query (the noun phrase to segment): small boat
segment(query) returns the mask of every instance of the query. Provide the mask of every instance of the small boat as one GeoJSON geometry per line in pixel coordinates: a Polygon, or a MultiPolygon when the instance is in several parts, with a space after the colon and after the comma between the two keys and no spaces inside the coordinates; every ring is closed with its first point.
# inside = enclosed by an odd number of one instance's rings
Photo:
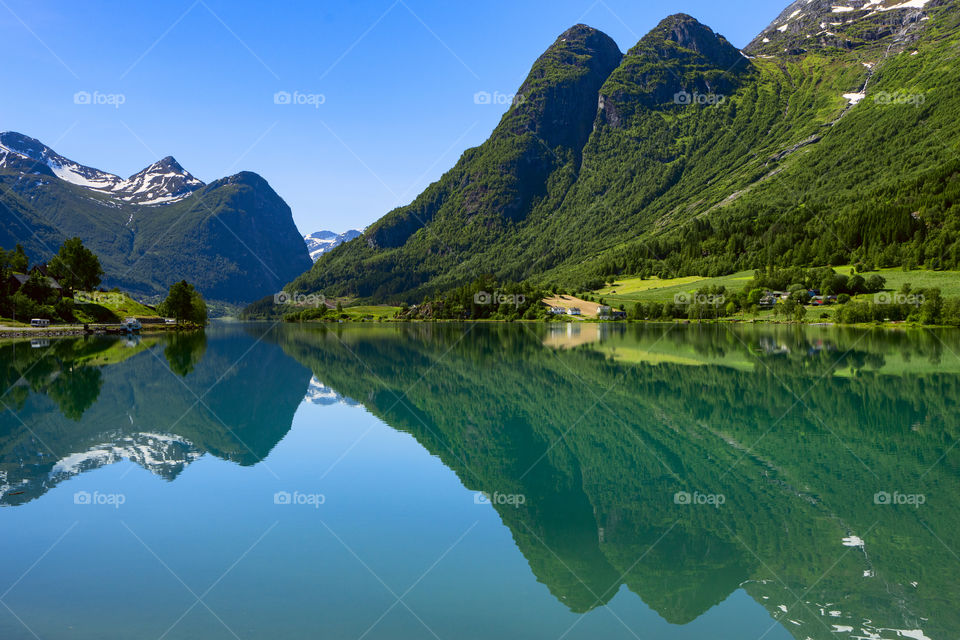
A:
{"type": "Polygon", "coordinates": [[[141,322],[137,318],[129,317],[124,319],[122,326],[125,331],[129,333],[134,333],[140,331],[142,327],[141,322]]]}

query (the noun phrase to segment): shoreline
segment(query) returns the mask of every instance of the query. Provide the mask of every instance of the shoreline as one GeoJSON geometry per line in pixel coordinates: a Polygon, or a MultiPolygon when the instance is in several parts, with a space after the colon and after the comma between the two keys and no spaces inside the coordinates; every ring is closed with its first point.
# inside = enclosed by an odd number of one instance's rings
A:
{"type": "MultiPolygon", "coordinates": [[[[377,321],[366,320],[316,321],[280,322],[281,325],[301,325],[320,326],[350,324],[352,325],[365,324],[452,323],[492,323],[509,324],[520,323],[565,326],[604,324],[617,325],[687,325],[706,324],[761,325],[805,327],[819,327],[875,329],[960,329],[953,325],[928,325],[904,322],[865,323],[844,324],[831,321],[803,322],[760,319],[741,319],[727,318],[703,320],[676,319],[648,320],[607,320],[585,319],[573,321],[558,321],[539,319],[518,319],[514,320],[455,318],[434,318],[432,319],[388,319],[377,321]]],[[[239,322],[269,322],[272,320],[256,319],[247,319],[239,322]]]]}
{"type": "Polygon", "coordinates": [[[106,335],[141,335],[174,331],[194,331],[203,328],[194,326],[180,325],[161,325],[145,327],[139,331],[131,333],[122,330],[100,328],[96,329],[84,329],[83,325],[54,325],[46,327],[18,327],[0,326],[0,339],[19,338],[68,337],[101,336],[106,335]]]}

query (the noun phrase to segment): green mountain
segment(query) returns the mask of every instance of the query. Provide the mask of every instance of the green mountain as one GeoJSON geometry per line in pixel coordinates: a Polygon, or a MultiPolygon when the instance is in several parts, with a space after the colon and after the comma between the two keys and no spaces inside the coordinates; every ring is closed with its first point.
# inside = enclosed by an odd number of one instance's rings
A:
{"type": "Polygon", "coordinates": [[[502,280],[524,280],[575,287],[601,282],[612,274],[715,275],[762,266],[863,263],[951,268],[960,264],[957,215],[960,112],[950,90],[960,78],[958,11],[953,0],[873,1],[849,6],[817,0],[798,0],[742,51],[688,15],[670,15],[623,56],[607,36],[581,24],[566,32],[538,59],[510,108],[485,144],[465,152],[454,167],[410,204],[390,212],[355,239],[321,257],[310,271],[288,285],[290,290],[412,301],[490,273],[502,280]]]}
{"type": "Polygon", "coordinates": [[[195,284],[208,299],[237,303],[248,302],[273,292],[312,264],[288,206],[259,175],[247,171],[204,185],[169,156],[127,179],[75,163],[34,139],[12,132],[0,134],[0,246],[11,248],[17,243],[23,244],[32,261],[47,261],[66,238],[77,236],[98,255],[106,273],[105,284],[143,295],[162,295],[174,281],[185,279],[195,284]]]}

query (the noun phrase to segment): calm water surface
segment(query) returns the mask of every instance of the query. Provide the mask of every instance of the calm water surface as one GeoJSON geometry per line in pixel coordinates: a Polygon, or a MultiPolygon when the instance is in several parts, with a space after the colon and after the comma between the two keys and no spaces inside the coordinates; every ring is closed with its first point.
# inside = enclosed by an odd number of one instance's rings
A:
{"type": "Polygon", "coordinates": [[[0,416],[0,639],[447,638],[736,638],[957,638],[960,634],[960,432],[960,337],[957,333],[865,331],[830,328],[573,325],[362,325],[328,328],[222,324],[201,335],[0,344],[3,412],[0,416]]]}

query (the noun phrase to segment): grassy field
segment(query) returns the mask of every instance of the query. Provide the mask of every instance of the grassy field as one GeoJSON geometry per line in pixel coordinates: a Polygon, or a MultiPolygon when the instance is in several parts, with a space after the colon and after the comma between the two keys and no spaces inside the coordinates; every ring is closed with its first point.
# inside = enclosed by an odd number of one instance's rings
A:
{"type": "Polygon", "coordinates": [[[618,306],[624,303],[628,308],[632,302],[672,302],[677,293],[692,293],[704,286],[725,286],[729,290],[741,290],[753,276],[753,270],[712,278],[693,276],[668,279],[650,278],[645,280],[638,277],[618,279],[611,286],[592,292],[593,296],[602,297],[609,305],[618,306]]]}
{"type": "Polygon", "coordinates": [[[370,305],[359,305],[357,306],[343,308],[343,314],[347,315],[351,321],[358,321],[363,320],[372,321],[392,319],[401,307],[370,305]]]}
{"type": "MultiPolygon", "coordinates": [[[[675,294],[686,293],[693,293],[699,288],[709,286],[724,286],[730,291],[741,291],[752,277],[754,272],[750,270],[713,278],[706,278],[695,276],[668,279],[629,277],[616,280],[613,285],[594,291],[592,295],[605,300],[607,304],[618,306],[623,303],[629,308],[631,303],[640,302],[673,302],[675,294]]],[[[881,269],[861,274],[865,276],[876,273],[886,278],[886,290],[898,291],[904,283],[909,283],[913,289],[935,287],[940,288],[944,297],[960,297],[960,271],[928,271],[922,270],[904,271],[900,269],[881,269]]],[[[837,273],[850,274],[850,266],[834,267],[837,273]]]]}
{"type": "Polygon", "coordinates": [[[78,322],[85,323],[116,322],[130,316],[139,317],[155,317],[159,315],[155,310],[134,300],[124,293],[116,292],[78,292],[75,296],[75,312],[78,322]]]}
{"type": "MultiPolygon", "coordinates": [[[[909,283],[913,289],[928,288],[934,287],[940,289],[943,297],[960,297],[960,271],[930,271],[922,270],[904,271],[898,268],[880,269],[869,273],[877,273],[886,279],[886,290],[898,291],[904,283],[909,283]]],[[[849,267],[840,267],[836,269],[838,273],[849,273],[849,267]]]]}

